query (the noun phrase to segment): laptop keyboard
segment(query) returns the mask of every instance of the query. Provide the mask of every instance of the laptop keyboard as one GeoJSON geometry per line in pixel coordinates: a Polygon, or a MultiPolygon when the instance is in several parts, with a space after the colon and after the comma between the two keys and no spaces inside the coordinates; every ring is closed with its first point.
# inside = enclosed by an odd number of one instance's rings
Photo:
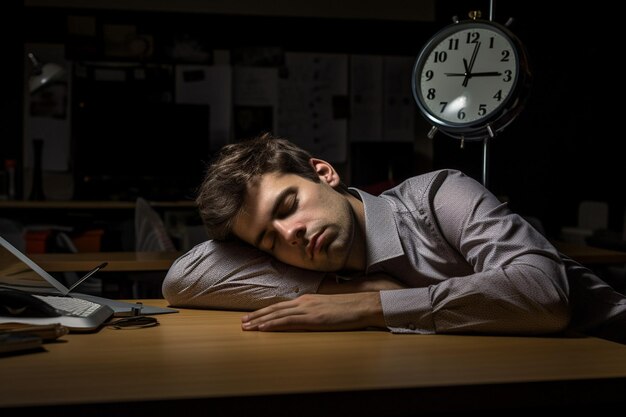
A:
{"type": "Polygon", "coordinates": [[[99,308],[100,304],[85,300],[76,298],[59,296],[45,295],[34,295],[49,304],[66,315],[81,317],[87,317],[99,308]]]}

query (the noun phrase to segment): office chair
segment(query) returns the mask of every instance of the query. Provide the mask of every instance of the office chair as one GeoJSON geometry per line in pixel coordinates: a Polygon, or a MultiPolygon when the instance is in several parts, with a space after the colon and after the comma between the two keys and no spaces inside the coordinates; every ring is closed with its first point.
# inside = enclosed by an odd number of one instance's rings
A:
{"type": "Polygon", "coordinates": [[[140,252],[175,252],[176,248],[160,216],[150,205],[145,199],[140,197],[136,199],[135,214],[135,251],[140,252]]]}
{"type": "MultiPolygon", "coordinates": [[[[139,197],[136,201],[135,212],[135,252],[175,252],[177,249],[169,234],[161,217],[144,198],[139,197]]],[[[132,283],[132,294],[133,298],[161,298],[161,284],[166,273],[158,272],[139,272],[137,273],[129,273],[128,276],[132,283]]]]}
{"type": "Polygon", "coordinates": [[[563,241],[575,243],[583,245],[587,245],[587,238],[591,237],[596,231],[608,228],[608,214],[609,208],[607,202],[597,201],[589,201],[585,200],[580,202],[578,210],[578,218],[576,226],[569,226],[561,228],[561,238],[563,241]]]}

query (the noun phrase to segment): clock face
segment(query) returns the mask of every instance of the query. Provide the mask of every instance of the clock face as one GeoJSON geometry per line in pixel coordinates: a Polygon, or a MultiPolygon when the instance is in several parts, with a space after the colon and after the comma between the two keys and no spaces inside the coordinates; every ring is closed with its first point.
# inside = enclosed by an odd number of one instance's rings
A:
{"type": "Polygon", "coordinates": [[[413,91],[417,103],[423,113],[438,126],[445,128],[459,128],[482,127],[498,118],[513,97],[520,70],[520,56],[512,38],[495,25],[475,22],[457,24],[446,28],[434,36],[422,51],[415,64],[413,78],[413,91]]]}

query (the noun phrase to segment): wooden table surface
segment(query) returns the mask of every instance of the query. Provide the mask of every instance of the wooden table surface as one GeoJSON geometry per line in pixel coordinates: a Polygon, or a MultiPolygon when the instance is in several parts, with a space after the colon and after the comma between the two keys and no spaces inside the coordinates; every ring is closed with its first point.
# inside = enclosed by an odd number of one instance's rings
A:
{"type": "MultiPolygon", "coordinates": [[[[626,390],[626,346],[594,338],[511,337],[426,335],[397,335],[382,331],[265,333],[241,331],[239,312],[182,309],[177,313],[158,316],[160,326],[133,330],[102,329],[94,334],[68,334],[55,343],[46,343],[44,351],[0,358],[0,372],[3,382],[0,392],[0,414],[9,415],[39,406],[44,410],[67,415],[134,415],[144,413],[179,415],[187,410],[201,410],[206,415],[317,415],[349,415],[370,416],[397,415],[443,411],[506,409],[525,406],[570,408],[609,403],[616,397],[623,401],[626,390]]],[[[141,300],[146,305],[166,306],[165,300],[141,300]]]]}

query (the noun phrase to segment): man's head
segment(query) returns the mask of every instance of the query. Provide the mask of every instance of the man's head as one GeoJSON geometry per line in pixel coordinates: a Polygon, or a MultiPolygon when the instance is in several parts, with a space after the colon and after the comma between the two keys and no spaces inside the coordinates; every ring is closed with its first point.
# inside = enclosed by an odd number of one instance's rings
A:
{"type": "Polygon", "coordinates": [[[355,230],[353,207],[356,199],[347,193],[334,168],[326,162],[315,158],[289,141],[267,135],[224,147],[207,172],[196,201],[210,238],[219,239],[238,238],[271,254],[280,260],[295,266],[318,270],[339,270],[345,267],[350,256],[355,230]]]}
{"type": "Polygon", "coordinates": [[[222,240],[231,238],[234,218],[242,208],[248,186],[259,178],[263,174],[275,172],[282,173],[292,173],[309,179],[315,182],[319,182],[319,178],[310,163],[311,155],[307,152],[284,139],[274,137],[269,134],[263,135],[246,141],[224,146],[208,168],[196,199],[202,219],[207,229],[210,238],[222,240]]]}

